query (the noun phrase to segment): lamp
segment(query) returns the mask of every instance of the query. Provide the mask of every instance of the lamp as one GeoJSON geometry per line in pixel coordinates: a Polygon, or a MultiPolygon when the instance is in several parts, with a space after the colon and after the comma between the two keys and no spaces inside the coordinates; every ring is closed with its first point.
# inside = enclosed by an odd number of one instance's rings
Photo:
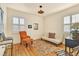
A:
{"type": "Polygon", "coordinates": [[[39,6],[40,10],[39,9],[38,14],[43,14],[44,12],[42,9],[41,11],[42,5],[39,6]]]}

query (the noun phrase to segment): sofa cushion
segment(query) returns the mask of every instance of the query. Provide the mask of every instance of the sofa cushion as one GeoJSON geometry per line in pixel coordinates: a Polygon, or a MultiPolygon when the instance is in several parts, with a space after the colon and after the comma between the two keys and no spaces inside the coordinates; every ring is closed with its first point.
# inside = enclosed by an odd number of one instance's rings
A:
{"type": "Polygon", "coordinates": [[[52,38],[55,39],[55,33],[49,33],[48,36],[48,38],[52,38]]]}
{"type": "Polygon", "coordinates": [[[58,44],[62,43],[61,42],[59,39],[50,39],[49,37],[48,41],[58,44]]]}
{"type": "Polygon", "coordinates": [[[45,37],[43,35],[42,39],[53,43],[60,44],[62,41],[60,39],[56,39],[45,37]]]}

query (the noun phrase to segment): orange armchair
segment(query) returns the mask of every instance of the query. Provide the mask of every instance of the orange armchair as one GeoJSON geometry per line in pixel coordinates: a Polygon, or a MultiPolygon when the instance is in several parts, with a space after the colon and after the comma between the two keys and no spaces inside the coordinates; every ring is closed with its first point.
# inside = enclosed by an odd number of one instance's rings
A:
{"type": "Polygon", "coordinates": [[[31,46],[33,42],[30,36],[27,35],[26,31],[20,31],[19,34],[20,34],[21,44],[25,44],[27,46],[31,46]]]}

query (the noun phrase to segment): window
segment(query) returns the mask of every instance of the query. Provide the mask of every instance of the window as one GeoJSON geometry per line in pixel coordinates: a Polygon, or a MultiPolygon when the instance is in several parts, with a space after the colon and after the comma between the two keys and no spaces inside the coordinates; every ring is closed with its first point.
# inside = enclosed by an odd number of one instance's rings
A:
{"type": "Polygon", "coordinates": [[[70,32],[70,16],[66,16],[65,18],[64,16],[64,32],[70,32]]]}
{"type": "Polygon", "coordinates": [[[13,24],[19,24],[19,20],[18,17],[13,17],[13,24]]]}
{"type": "Polygon", "coordinates": [[[72,15],[72,20],[71,24],[72,22],[72,26],[71,30],[73,31],[78,28],[79,31],[79,14],[74,14],[76,15],[72,15]]]}
{"type": "Polygon", "coordinates": [[[25,27],[24,20],[25,22],[24,18],[20,17],[13,17],[12,21],[13,19],[12,23],[13,21],[13,32],[17,32],[23,30],[24,30],[25,27]]]}
{"type": "Polygon", "coordinates": [[[0,32],[3,32],[3,12],[1,8],[0,9],[0,32]]]}
{"type": "Polygon", "coordinates": [[[23,25],[24,25],[24,18],[20,18],[20,24],[23,25]]]}
{"type": "Polygon", "coordinates": [[[79,14],[75,14],[77,15],[72,15],[72,23],[79,23],[79,14]]]}
{"type": "Polygon", "coordinates": [[[72,15],[64,17],[64,32],[69,33],[72,37],[72,34],[76,31],[78,31],[79,33],[79,14],[75,14],[73,15],[72,15]]]}

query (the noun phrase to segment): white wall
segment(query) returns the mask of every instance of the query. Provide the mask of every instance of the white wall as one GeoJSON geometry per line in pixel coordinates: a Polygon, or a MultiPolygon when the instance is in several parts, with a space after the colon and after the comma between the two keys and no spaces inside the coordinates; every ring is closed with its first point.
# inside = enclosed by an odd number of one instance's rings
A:
{"type": "Polygon", "coordinates": [[[12,23],[11,19],[12,21],[12,16],[20,16],[25,18],[26,19],[26,23],[25,27],[26,25],[26,30],[28,34],[29,35],[33,38],[31,39],[37,39],[41,38],[41,37],[43,33],[43,21],[42,17],[41,17],[28,13],[28,11],[31,11],[27,8],[25,8],[27,7],[22,4],[0,4],[0,7],[3,9],[4,13],[4,31],[7,37],[8,36],[12,36],[14,38],[14,42],[15,44],[20,42],[19,34],[17,34],[19,33],[13,34],[12,29],[12,23]],[[37,23],[39,24],[39,26],[38,30],[34,30],[33,27],[33,26],[32,27],[32,29],[28,29],[27,26],[28,25],[34,25],[32,24],[37,23]]]}
{"type": "Polygon", "coordinates": [[[58,14],[54,15],[53,15],[45,17],[45,34],[48,34],[49,32],[54,33],[56,33],[56,37],[59,41],[60,40],[62,39],[63,31],[63,20],[61,19],[63,19],[62,15],[58,14]]]}
{"type": "Polygon", "coordinates": [[[59,12],[52,14],[51,14],[47,16],[46,16],[44,20],[45,20],[45,29],[44,29],[46,34],[50,32],[53,32],[54,33],[55,31],[56,35],[56,39],[57,37],[59,41],[59,39],[65,39],[63,38],[64,34],[64,16],[66,16],[74,14],[79,13],[79,5],[76,5],[76,6],[69,8],[59,12]]]}
{"type": "Polygon", "coordinates": [[[63,17],[67,15],[67,16],[70,15],[74,14],[79,13],[79,5],[69,8],[59,12],[53,14],[47,15],[47,16],[43,18],[32,14],[26,12],[31,11],[27,9],[29,8],[25,8],[25,6],[23,5],[17,4],[13,5],[15,4],[11,5],[13,4],[1,4],[2,9],[3,7],[4,13],[4,32],[5,32],[7,36],[12,36],[14,37],[14,43],[19,43],[20,42],[19,37],[20,36],[16,34],[15,36],[15,34],[13,35],[12,32],[12,23],[11,22],[12,16],[23,16],[26,20],[26,31],[28,32],[28,36],[29,34],[33,39],[37,39],[41,37],[43,33],[47,34],[49,32],[55,32],[56,33],[56,37],[59,39],[63,39],[64,30],[63,21],[63,17]],[[37,31],[33,30],[33,28],[31,29],[27,29],[27,25],[29,24],[33,25],[33,23],[38,23],[39,25],[39,30],[37,31]]]}
{"type": "Polygon", "coordinates": [[[41,37],[43,33],[43,21],[42,17],[37,16],[35,15],[27,14],[27,13],[16,10],[9,8],[7,8],[7,32],[8,36],[11,36],[12,35],[14,39],[14,43],[19,43],[20,42],[19,35],[18,33],[13,34],[12,27],[12,18],[13,16],[17,16],[24,17],[26,21],[25,22],[26,24],[25,25],[26,27],[25,28],[28,34],[29,35],[33,38],[31,39],[37,39],[41,38],[41,37]],[[38,23],[39,24],[38,28],[39,26],[38,30],[34,30],[33,27],[34,22],[35,23],[38,23]],[[32,25],[32,29],[28,29],[28,25],[32,25]]]}

